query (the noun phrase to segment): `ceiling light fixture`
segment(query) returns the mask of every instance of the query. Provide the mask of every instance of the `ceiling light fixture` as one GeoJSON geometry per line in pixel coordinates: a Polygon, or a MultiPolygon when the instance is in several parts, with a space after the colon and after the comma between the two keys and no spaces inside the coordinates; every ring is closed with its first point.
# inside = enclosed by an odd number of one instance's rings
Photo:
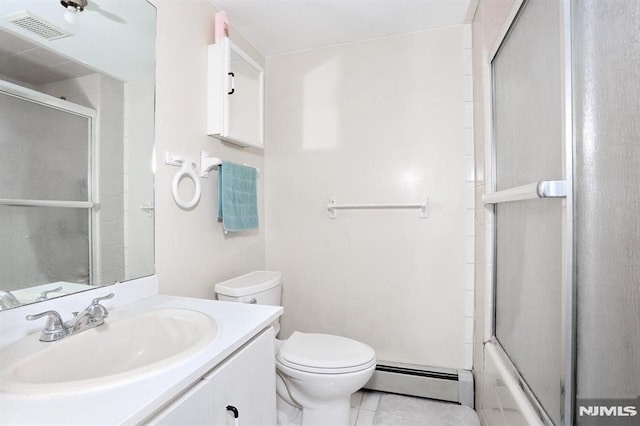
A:
{"type": "Polygon", "coordinates": [[[65,9],[64,17],[65,21],[71,24],[75,24],[77,20],[77,13],[82,12],[87,5],[89,0],[63,0],[59,2],[65,9]]]}

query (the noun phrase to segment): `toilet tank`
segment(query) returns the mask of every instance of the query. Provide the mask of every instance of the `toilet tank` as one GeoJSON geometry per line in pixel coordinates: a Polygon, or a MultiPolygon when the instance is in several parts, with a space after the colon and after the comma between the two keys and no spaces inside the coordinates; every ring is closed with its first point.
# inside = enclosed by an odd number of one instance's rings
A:
{"type": "Polygon", "coordinates": [[[245,303],[281,306],[281,300],[282,278],[281,273],[276,271],[255,271],[215,284],[215,290],[218,300],[245,303]]]}

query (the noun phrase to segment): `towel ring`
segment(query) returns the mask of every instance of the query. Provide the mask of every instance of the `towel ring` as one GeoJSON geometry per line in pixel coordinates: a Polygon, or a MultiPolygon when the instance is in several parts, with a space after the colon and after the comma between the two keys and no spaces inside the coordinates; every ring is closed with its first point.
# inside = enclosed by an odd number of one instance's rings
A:
{"type": "Polygon", "coordinates": [[[173,178],[172,193],[174,200],[178,206],[184,209],[189,209],[195,206],[199,201],[201,194],[201,186],[199,178],[196,173],[195,168],[195,163],[188,159],[183,162],[180,169],[173,178]],[[194,182],[195,188],[195,192],[193,197],[190,201],[185,201],[180,198],[178,190],[179,182],[186,177],[190,178],[194,182]]]}

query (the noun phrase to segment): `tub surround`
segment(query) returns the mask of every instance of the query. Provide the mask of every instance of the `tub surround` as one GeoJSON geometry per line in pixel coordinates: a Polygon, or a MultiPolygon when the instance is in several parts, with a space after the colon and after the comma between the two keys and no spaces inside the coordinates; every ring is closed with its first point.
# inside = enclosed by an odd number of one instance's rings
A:
{"type": "Polygon", "coordinates": [[[473,229],[464,225],[473,222],[473,183],[472,148],[470,141],[471,83],[469,61],[470,34],[464,25],[333,46],[267,58],[266,89],[265,199],[266,269],[282,271],[286,311],[282,321],[282,338],[288,337],[294,330],[344,335],[374,347],[379,360],[447,368],[471,368],[473,277],[473,229]],[[331,199],[350,204],[415,202],[429,196],[428,218],[422,219],[418,210],[342,210],[335,221],[327,215],[327,202],[331,199]]]}
{"type": "Polygon", "coordinates": [[[3,312],[3,320],[0,326],[0,349],[34,332],[39,332],[43,326],[43,321],[30,322],[23,319],[26,315],[53,309],[58,310],[66,320],[72,312],[81,309],[95,297],[114,292],[116,297],[104,303],[113,312],[121,310],[139,310],[170,307],[195,310],[206,314],[217,320],[218,336],[200,352],[167,368],[161,373],[130,383],[87,391],[66,393],[48,396],[42,395],[37,396],[0,393],[0,409],[5,423],[19,423],[42,424],[51,422],[84,424],[97,423],[112,424],[139,423],[155,413],[258,334],[282,314],[282,308],[271,306],[254,306],[210,300],[158,295],[157,277],[152,276],[131,282],[118,284],[95,291],[81,293],[3,312]]]}

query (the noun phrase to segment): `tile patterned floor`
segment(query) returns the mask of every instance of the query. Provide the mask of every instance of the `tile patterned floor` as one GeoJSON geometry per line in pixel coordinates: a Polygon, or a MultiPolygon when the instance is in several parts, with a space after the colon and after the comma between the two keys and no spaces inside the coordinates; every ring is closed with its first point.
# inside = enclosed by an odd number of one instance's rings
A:
{"type": "Polygon", "coordinates": [[[470,408],[456,404],[432,400],[373,391],[362,390],[353,394],[351,398],[351,426],[479,426],[480,422],[474,410],[470,408]]]}

